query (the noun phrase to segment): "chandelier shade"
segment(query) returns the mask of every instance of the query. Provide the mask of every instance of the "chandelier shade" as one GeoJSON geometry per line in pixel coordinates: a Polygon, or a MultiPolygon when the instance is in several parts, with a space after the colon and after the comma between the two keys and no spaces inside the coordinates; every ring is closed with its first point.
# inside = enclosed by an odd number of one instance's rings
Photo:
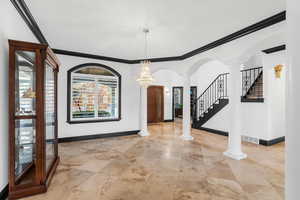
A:
{"type": "Polygon", "coordinates": [[[150,60],[149,62],[148,57],[147,36],[148,32],[149,34],[149,29],[144,29],[143,31],[145,34],[145,55],[146,59],[145,60],[141,62],[141,72],[139,78],[137,80],[142,87],[146,87],[150,85],[154,82],[154,80],[151,73],[150,68],[150,60]]]}
{"type": "Polygon", "coordinates": [[[140,84],[141,86],[146,87],[153,83],[154,81],[154,80],[151,74],[150,69],[150,61],[146,60],[141,62],[141,67],[142,65],[140,76],[137,80],[140,84]]]}

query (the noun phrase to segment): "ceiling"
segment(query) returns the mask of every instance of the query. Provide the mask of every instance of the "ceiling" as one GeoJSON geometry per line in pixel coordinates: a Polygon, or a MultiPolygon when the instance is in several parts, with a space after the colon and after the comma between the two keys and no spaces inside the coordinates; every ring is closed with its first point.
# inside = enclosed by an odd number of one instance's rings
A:
{"type": "Polygon", "coordinates": [[[239,30],[259,21],[285,10],[285,0],[126,0],[90,0],[86,1],[80,0],[53,0],[49,1],[33,0],[26,0],[27,4],[52,48],[83,52],[88,53],[112,57],[127,59],[134,59],[143,58],[144,54],[144,35],[141,29],[146,26],[150,28],[149,41],[149,51],[150,57],[159,57],[178,56],[205,45],[229,34],[239,30]]]}

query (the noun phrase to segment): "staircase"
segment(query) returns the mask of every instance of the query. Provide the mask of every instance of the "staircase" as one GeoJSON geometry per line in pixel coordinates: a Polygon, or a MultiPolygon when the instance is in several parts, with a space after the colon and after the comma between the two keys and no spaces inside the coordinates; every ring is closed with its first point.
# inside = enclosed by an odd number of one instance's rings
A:
{"type": "Polygon", "coordinates": [[[244,102],[262,102],[264,101],[263,96],[263,68],[261,67],[257,68],[254,68],[246,70],[241,71],[242,75],[242,92],[241,101],[244,102]]]}
{"type": "Polygon", "coordinates": [[[227,90],[228,80],[228,73],[224,73],[219,75],[208,87],[197,99],[194,103],[196,108],[197,108],[192,114],[193,118],[193,122],[192,127],[198,129],[200,129],[202,126],[204,124],[217,113],[225,107],[229,102],[227,90]]]}

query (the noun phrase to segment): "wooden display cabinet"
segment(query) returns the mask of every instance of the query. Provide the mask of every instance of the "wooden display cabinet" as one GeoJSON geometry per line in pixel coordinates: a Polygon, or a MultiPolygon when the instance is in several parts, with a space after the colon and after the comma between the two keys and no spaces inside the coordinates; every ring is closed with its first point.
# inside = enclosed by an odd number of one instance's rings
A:
{"type": "Polygon", "coordinates": [[[57,132],[57,75],[59,68],[59,63],[53,52],[47,45],[9,40],[9,199],[16,199],[40,193],[46,192],[59,162],[57,132]]]}

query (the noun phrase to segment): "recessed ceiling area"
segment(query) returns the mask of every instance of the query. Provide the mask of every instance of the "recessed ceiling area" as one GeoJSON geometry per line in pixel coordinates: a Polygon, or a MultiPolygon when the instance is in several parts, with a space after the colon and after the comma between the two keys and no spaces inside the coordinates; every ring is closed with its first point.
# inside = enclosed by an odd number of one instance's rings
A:
{"type": "Polygon", "coordinates": [[[44,1],[36,0],[26,0],[27,4],[52,48],[63,49],[120,58],[129,59],[136,59],[144,57],[144,35],[142,31],[142,27],[149,27],[150,31],[149,38],[149,51],[150,57],[159,57],[178,56],[205,45],[266,18],[285,10],[285,0],[228,0],[224,1],[216,0],[153,0],[149,1],[143,0],[91,0],[87,1],[77,0],[60,1],[58,0],[44,1]]]}

